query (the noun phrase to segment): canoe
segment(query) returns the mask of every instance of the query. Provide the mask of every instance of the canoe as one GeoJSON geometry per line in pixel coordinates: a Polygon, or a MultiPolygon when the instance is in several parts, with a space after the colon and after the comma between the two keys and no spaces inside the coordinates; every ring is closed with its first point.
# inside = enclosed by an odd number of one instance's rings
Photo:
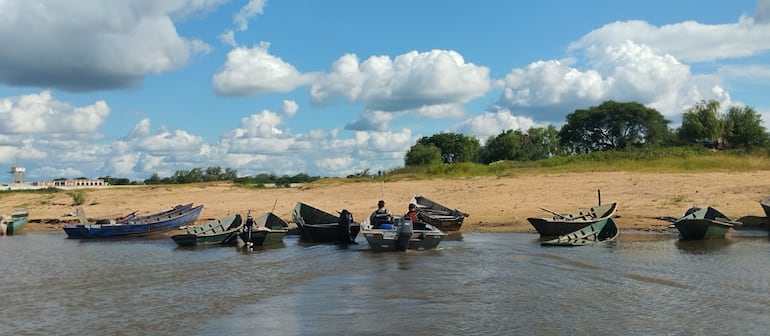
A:
{"type": "Polygon", "coordinates": [[[142,216],[136,216],[136,211],[122,219],[116,220],[119,222],[127,222],[132,221],[136,223],[141,222],[147,222],[155,220],[164,216],[172,216],[176,213],[179,213],[191,209],[194,203],[188,203],[186,204],[180,204],[173,207],[169,209],[148,215],[142,216]]]}
{"type": "Polygon", "coordinates": [[[377,229],[371,224],[369,219],[365,219],[361,224],[361,234],[364,236],[372,251],[380,252],[391,251],[424,250],[435,249],[447,234],[443,232],[434,226],[426,223],[413,223],[404,217],[395,217],[392,223],[388,224],[380,224],[377,229]]]}
{"type": "Polygon", "coordinates": [[[29,217],[29,213],[27,209],[22,208],[14,211],[9,215],[5,215],[0,226],[0,235],[12,235],[18,232],[28,221],[29,217]]]}
{"type": "Polygon", "coordinates": [[[239,247],[248,247],[269,245],[283,242],[283,238],[288,231],[288,224],[282,219],[271,212],[267,212],[260,216],[254,219],[250,214],[247,214],[247,219],[245,224],[241,227],[237,236],[237,243],[239,247]]]}
{"type": "Polygon", "coordinates": [[[132,220],[124,223],[119,223],[113,220],[108,223],[89,222],[82,207],[78,207],[77,212],[81,224],[66,224],[63,228],[68,237],[72,239],[99,238],[126,236],[144,235],[169,231],[196,220],[203,208],[203,205],[199,205],[192,208],[179,210],[157,217],[136,221],[132,220]]]}
{"type": "Polygon", "coordinates": [[[410,202],[418,206],[418,215],[421,221],[423,221],[434,226],[438,229],[445,232],[450,231],[459,231],[465,218],[470,216],[470,215],[459,210],[450,208],[420,195],[415,195],[410,202]]]}
{"type": "Polygon", "coordinates": [[[352,215],[348,210],[342,210],[339,217],[304,203],[298,202],[292,212],[292,218],[299,230],[302,240],[310,242],[324,242],[355,243],[355,239],[360,230],[360,223],[354,222],[352,215]]]}
{"type": "Polygon", "coordinates": [[[201,225],[188,227],[184,234],[173,235],[171,238],[180,246],[215,245],[231,245],[235,244],[236,238],[243,224],[240,214],[232,214],[219,219],[208,221],[201,225]]]}
{"type": "Polygon", "coordinates": [[[546,246],[579,246],[599,242],[615,240],[619,233],[617,226],[613,219],[610,217],[605,217],[602,219],[594,222],[577,230],[565,235],[561,235],[555,238],[541,242],[541,245],[546,246]]]}
{"type": "Polygon", "coordinates": [[[535,217],[531,217],[527,219],[540,235],[542,237],[556,237],[569,234],[602,220],[613,216],[617,208],[617,203],[608,203],[589,208],[582,209],[570,214],[563,214],[541,208],[541,209],[554,215],[547,218],[535,217]]]}
{"type": "Polygon", "coordinates": [[[687,210],[684,216],[676,220],[673,224],[680,233],[682,238],[687,239],[707,239],[724,238],[727,232],[736,224],[740,224],[740,222],[734,221],[714,208],[710,207],[702,208],[694,207],[687,210]]]}

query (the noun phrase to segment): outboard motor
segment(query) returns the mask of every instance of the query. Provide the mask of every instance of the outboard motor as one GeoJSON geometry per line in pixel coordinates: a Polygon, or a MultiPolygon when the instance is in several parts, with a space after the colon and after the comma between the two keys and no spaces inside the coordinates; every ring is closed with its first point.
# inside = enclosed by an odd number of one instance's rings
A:
{"type": "Polygon", "coordinates": [[[412,235],[414,231],[412,222],[408,220],[405,220],[401,223],[399,223],[398,230],[398,234],[396,244],[396,248],[400,251],[405,251],[409,249],[409,245],[412,235]]]}
{"type": "Polygon", "coordinates": [[[253,218],[250,214],[247,214],[247,219],[244,225],[245,227],[246,235],[245,244],[249,249],[253,248],[252,236],[253,228],[255,224],[253,218]]]}
{"type": "Polygon", "coordinates": [[[340,220],[338,224],[339,236],[342,237],[347,237],[347,243],[354,243],[354,238],[351,232],[350,227],[353,222],[353,216],[348,210],[344,209],[340,213],[340,220]]]}

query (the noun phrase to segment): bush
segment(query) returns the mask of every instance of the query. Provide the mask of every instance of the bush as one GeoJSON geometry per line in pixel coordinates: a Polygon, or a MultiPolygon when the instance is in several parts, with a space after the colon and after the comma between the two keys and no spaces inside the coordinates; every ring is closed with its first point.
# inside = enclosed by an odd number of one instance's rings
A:
{"type": "Polygon", "coordinates": [[[74,205],[80,205],[84,204],[86,199],[84,190],[77,190],[70,193],[71,197],[72,195],[74,205]]]}

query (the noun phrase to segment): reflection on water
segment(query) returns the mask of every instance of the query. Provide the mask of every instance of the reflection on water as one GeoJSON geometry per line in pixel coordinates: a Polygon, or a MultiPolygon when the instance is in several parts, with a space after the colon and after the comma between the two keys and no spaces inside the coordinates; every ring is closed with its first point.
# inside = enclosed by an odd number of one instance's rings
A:
{"type": "Polygon", "coordinates": [[[0,334],[114,334],[119,329],[121,334],[216,335],[247,334],[284,335],[368,335],[423,334],[463,335],[564,334],[765,334],[770,326],[770,265],[767,261],[770,245],[767,236],[736,236],[710,241],[681,241],[675,235],[621,233],[617,241],[569,248],[541,247],[537,235],[464,233],[441,243],[437,250],[396,253],[371,253],[362,237],[353,246],[306,244],[287,236],[284,243],[244,251],[234,247],[178,248],[171,239],[129,239],[85,242],[65,239],[59,234],[29,234],[0,238],[0,317],[0,334]]]}
{"type": "Polygon", "coordinates": [[[685,253],[702,254],[717,253],[721,250],[723,250],[733,243],[732,239],[728,238],[722,239],[695,240],[681,239],[676,240],[676,247],[681,251],[685,253]]]}

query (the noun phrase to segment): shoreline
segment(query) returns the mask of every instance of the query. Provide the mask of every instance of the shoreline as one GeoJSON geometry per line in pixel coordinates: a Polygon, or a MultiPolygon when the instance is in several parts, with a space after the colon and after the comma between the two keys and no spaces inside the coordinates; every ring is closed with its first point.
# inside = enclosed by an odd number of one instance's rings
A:
{"type": "MultiPolygon", "coordinates": [[[[248,188],[226,182],[179,185],[126,186],[86,189],[84,208],[89,218],[113,218],[135,211],[140,215],[157,212],[177,204],[191,202],[205,206],[196,224],[235,213],[260,213],[271,211],[292,225],[291,212],[296,202],[304,202],[329,212],[348,210],[352,212],[356,221],[361,221],[375,209],[378,200],[385,199],[387,208],[395,215],[405,213],[409,200],[417,193],[434,201],[470,214],[465,220],[460,232],[507,233],[522,233],[535,232],[527,217],[551,217],[542,208],[563,213],[571,213],[597,204],[600,191],[602,203],[617,202],[618,207],[614,218],[621,232],[632,231],[668,233],[671,222],[663,219],[667,217],[679,218],[690,206],[713,206],[733,219],[744,222],[746,228],[766,229],[769,223],[758,201],[770,193],[770,171],[746,172],[668,173],[613,172],[571,173],[493,177],[443,178],[387,182],[367,181],[323,180],[293,188],[248,188]]],[[[22,207],[30,211],[30,221],[22,230],[27,232],[42,231],[58,231],[64,234],[61,221],[78,219],[65,216],[76,209],[71,195],[67,191],[50,194],[36,193],[10,193],[0,195],[0,214],[22,207]]]]}

